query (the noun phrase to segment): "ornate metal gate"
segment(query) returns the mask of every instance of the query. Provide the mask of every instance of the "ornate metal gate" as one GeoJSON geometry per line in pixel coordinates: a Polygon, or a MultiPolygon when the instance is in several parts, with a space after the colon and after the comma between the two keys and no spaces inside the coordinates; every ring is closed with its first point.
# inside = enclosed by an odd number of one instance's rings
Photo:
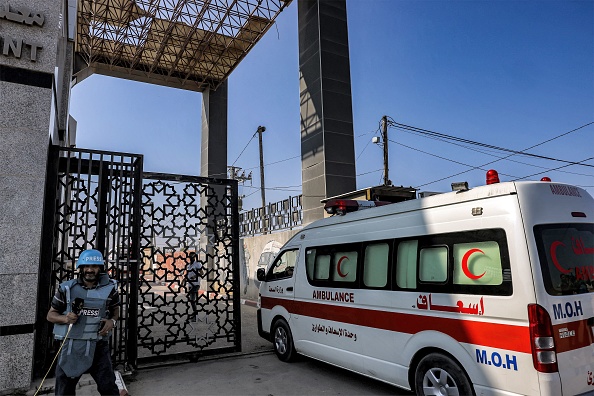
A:
{"type": "Polygon", "coordinates": [[[111,338],[112,358],[116,365],[128,366],[135,363],[136,324],[138,277],[130,276],[138,272],[142,161],[142,156],[138,155],[51,146],[49,156],[43,233],[38,314],[39,331],[36,338],[35,376],[46,371],[58,346],[53,342],[49,324],[44,320],[52,297],[58,284],[75,276],[75,261],[83,250],[93,248],[100,250],[104,255],[109,276],[118,281],[119,293],[122,305],[119,325],[114,331],[111,338]]]}
{"type": "Polygon", "coordinates": [[[112,357],[115,365],[127,370],[148,363],[152,364],[172,359],[194,359],[201,355],[241,350],[241,333],[238,264],[237,182],[188,176],[142,173],[143,157],[139,155],[88,150],[51,146],[49,157],[43,234],[35,361],[35,376],[42,376],[49,367],[55,351],[49,324],[44,320],[57,284],[75,276],[74,262],[84,249],[94,248],[104,252],[109,275],[118,281],[122,305],[120,322],[112,336],[112,357]],[[187,294],[188,290],[183,284],[185,267],[190,252],[195,252],[206,271],[196,302],[196,312],[191,312],[187,294]]]}
{"type": "Polygon", "coordinates": [[[239,294],[237,181],[187,176],[144,173],[143,188],[141,246],[142,260],[139,311],[139,324],[138,361],[140,365],[172,359],[194,359],[201,355],[237,351],[241,350],[241,331],[239,294]],[[195,295],[194,308],[189,293],[191,288],[186,283],[186,268],[194,254],[204,270],[199,289],[195,295]]]}

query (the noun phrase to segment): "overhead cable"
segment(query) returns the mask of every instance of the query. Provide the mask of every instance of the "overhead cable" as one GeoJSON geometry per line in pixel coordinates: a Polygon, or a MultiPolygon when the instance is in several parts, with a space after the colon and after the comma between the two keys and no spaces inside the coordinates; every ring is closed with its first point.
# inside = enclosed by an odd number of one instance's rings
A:
{"type": "MultiPolygon", "coordinates": [[[[534,154],[528,153],[524,151],[519,151],[488,144],[478,142],[471,140],[424,129],[404,124],[398,123],[389,119],[388,124],[392,127],[408,131],[416,132],[424,135],[431,136],[443,139],[450,140],[492,149],[510,153],[514,155],[520,155],[560,162],[572,165],[577,165],[581,166],[594,167],[594,165],[565,160],[534,154]]],[[[547,140],[549,141],[576,131],[590,125],[594,124],[594,122],[590,122],[575,129],[567,132],[552,139],[547,140]]],[[[532,148],[545,143],[543,142],[524,150],[532,148]]]]}
{"type": "Polygon", "coordinates": [[[257,132],[253,134],[251,138],[233,163],[232,165],[233,167],[243,153],[247,148],[256,135],[257,133],[257,132]]]}

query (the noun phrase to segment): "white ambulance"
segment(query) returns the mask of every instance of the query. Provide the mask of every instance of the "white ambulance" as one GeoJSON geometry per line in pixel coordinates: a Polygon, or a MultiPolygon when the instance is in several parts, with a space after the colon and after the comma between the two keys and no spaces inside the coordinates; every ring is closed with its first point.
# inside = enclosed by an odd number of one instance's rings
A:
{"type": "Polygon", "coordinates": [[[494,171],[489,171],[487,185],[363,210],[357,201],[333,200],[326,203],[327,212],[339,214],[308,225],[285,244],[270,267],[257,273],[261,282],[258,315],[259,334],[272,341],[279,360],[288,361],[301,354],[425,395],[594,395],[594,200],[584,189],[548,181],[499,183],[494,171]]]}

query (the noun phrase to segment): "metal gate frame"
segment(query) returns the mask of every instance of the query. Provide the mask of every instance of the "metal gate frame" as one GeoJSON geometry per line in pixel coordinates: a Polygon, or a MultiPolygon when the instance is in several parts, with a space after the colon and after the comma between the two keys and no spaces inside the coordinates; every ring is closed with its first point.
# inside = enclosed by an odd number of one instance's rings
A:
{"type": "Polygon", "coordinates": [[[234,180],[144,172],[143,177],[143,223],[141,233],[141,251],[142,263],[139,308],[139,351],[138,364],[154,366],[167,361],[196,360],[201,356],[241,351],[241,334],[239,254],[238,183],[234,180]],[[188,287],[183,285],[184,271],[188,263],[190,252],[194,252],[206,270],[205,279],[195,302],[197,310],[192,314],[188,297],[188,287]]]}
{"type": "MultiPolygon", "coordinates": [[[[42,377],[48,370],[58,346],[53,340],[51,328],[45,317],[58,284],[75,276],[74,261],[84,249],[95,248],[104,253],[110,277],[118,281],[121,304],[120,321],[110,340],[114,366],[127,371],[137,369],[139,363],[153,365],[172,360],[188,359],[193,360],[203,355],[241,351],[241,328],[240,301],[238,195],[237,181],[155,173],[143,173],[143,155],[63,147],[50,145],[48,160],[42,234],[33,377],[42,377]],[[210,343],[199,345],[197,337],[193,342],[183,329],[181,340],[186,343],[186,350],[171,355],[152,349],[152,356],[139,358],[138,351],[147,341],[142,332],[148,330],[142,316],[146,297],[140,293],[142,285],[146,283],[141,266],[145,262],[142,231],[155,226],[142,217],[148,210],[142,206],[148,195],[144,186],[157,180],[161,183],[186,183],[203,186],[206,193],[200,196],[200,212],[207,218],[204,229],[208,235],[204,263],[209,270],[208,288],[203,307],[210,309],[219,303],[210,298],[210,291],[223,286],[231,297],[227,299],[225,311],[227,318],[216,318],[220,330],[211,334],[216,338],[226,340],[227,346],[220,348],[210,343]],[[209,241],[221,244],[228,255],[225,259],[230,264],[227,283],[221,281],[215,270],[213,248],[209,241]]],[[[172,334],[164,345],[170,344],[172,334]]]]}
{"type": "Polygon", "coordinates": [[[138,272],[139,235],[141,192],[141,181],[143,161],[143,155],[61,147],[50,145],[48,156],[48,165],[41,249],[36,342],[34,365],[34,376],[38,377],[48,370],[58,346],[53,340],[51,328],[45,317],[58,284],[75,277],[75,260],[84,249],[95,248],[104,253],[106,268],[111,278],[117,280],[121,302],[119,326],[114,330],[110,340],[113,364],[126,368],[135,361],[136,319],[138,279],[125,274],[138,272]]]}

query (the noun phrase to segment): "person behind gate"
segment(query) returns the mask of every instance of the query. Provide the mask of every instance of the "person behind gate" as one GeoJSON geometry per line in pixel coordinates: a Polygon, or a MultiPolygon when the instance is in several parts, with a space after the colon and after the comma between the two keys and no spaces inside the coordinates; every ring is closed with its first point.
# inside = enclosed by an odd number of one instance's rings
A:
{"type": "Polygon", "coordinates": [[[54,296],[46,319],[54,325],[54,337],[63,342],[55,372],[55,395],[75,395],[77,383],[82,375],[87,372],[91,374],[97,385],[98,392],[102,395],[119,395],[109,350],[108,335],[116,326],[119,315],[119,298],[116,281],[111,279],[105,272],[103,255],[95,249],[82,251],[76,263],[79,274],[78,278],[61,283],[54,296]]]}
{"type": "Polygon", "coordinates": [[[197,256],[195,252],[190,252],[189,255],[190,262],[187,266],[185,276],[186,284],[188,289],[187,294],[193,311],[192,315],[196,315],[197,311],[196,299],[197,299],[200,287],[202,273],[203,271],[203,267],[201,262],[196,260],[197,256]]]}

